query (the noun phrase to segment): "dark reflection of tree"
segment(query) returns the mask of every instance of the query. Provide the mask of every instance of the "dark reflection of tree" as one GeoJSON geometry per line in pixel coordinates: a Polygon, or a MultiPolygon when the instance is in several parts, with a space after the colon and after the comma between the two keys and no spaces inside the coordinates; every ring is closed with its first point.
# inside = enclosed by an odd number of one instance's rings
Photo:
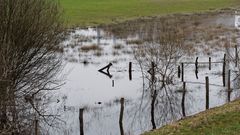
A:
{"type": "Polygon", "coordinates": [[[60,17],[58,5],[54,1],[40,0],[1,0],[0,3],[0,77],[0,134],[30,134],[37,132],[46,131],[46,129],[42,129],[46,124],[49,126],[56,126],[57,115],[53,114],[52,113],[56,107],[48,108],[49,105],[52,101],[52,95],[49,94],[49,91],[53,91],[58,89],[60,85],[60,80],[56,77],[61,69],[61,59],[57,56],[56,51],[59,47],[58,45],[62,36],[62,23],[59,21],[60,17]]]}
{"type": "Polygon", "coordinates": [[[153,129],[165,123],[178,118],[182,115],[182,111],[181,104],[182,96],[175,92],[181,88],[177,85],[174,85],[175,81],[177,65],[180,60],[184,54],[184,47],[183,42],[184,42],[182,30],[177,26],[178,24],[173,25],[169,25],[170,22],[167,20],[163,20],[163,21],[152,23],[152,25],[147,25],[146,31],[141,32],[145,42],[142,43],[133,47],[134,56],[140,66],[142,72],[143,82],[143,93],[139,110],[135,114],[134,120],[139,113],[147,111],[150,111],[150,116],[152,128],[153,129]],[[147,100],[146,105],[143,105],[144,101],[142,100],[147,100]],[[145,82],[149,82],[146,85],[145,82]],[[149,109],[148,104],[150,107],[149,109]]]}

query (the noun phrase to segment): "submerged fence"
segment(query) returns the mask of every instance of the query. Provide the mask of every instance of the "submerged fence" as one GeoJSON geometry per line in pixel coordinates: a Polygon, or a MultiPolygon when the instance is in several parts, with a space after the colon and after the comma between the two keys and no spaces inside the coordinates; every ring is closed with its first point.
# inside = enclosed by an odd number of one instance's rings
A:
{"type": "MultiPolygon", "coordinates": [[[[205,85],[205,108],[206,110],[210,108],[209,104],[210,104],[209,96],[210,94],[210,86],[212,85],[222,87],[226,87],[227,91],[227,99],[229,103],[231,100],[231,95],[232,91],[231,84],[231,70],[227,68],[227,63],[232,62],[234,62],[236,68],[238,65],[238,57],[237,52],[235,58],[236,59],[227,59],[226,54],[224,54],[223,59],[222,61],[212,61],[211,57],[208,58],[208,61],[204,62],[199,62],[199,58],[197,57],[196,56],[195,62],[181,62],[177,67],[177,78],[179,78],[182,83],[182,92],[181,90],[182,96],[181,102],[182,110],[182,116],[184,117],[186,116],[185,107],[185,103],[186,93],[188,92],[187,87],[188,84],[198,84],[205,85]],[[205,82],[196,82],[186,81],[185,78],[185,74],[189,73],[185,71],[185,65],[191,65],[191,64],[195,65],[195,71],[196,77],[198,80],[199,66],[199,65],[203,64],[208,65],[208,70],[212,70],[214,68],[211,64],[222,64],[222,69],[221,73],[222,79],[222,84],[212,84],[210,83],[211,81],[208,76],[205,76],[205,82]]],[[[119,123],[120,135],[124,135],[123,121],[124,107],[124,98],[121,98],[120,101],[121,107],[120,105],[119,123]]],[[[151,68],[147,71],[150,75],[150,77],[149,81],[155,82],[156,69],[155,69],[158,65],[153,62],[151,62],[151,68]]],[[[80,135],[84,135],[83,126],[83,109],[80,109],[79,112],[80,133],[80,135]]],[[[129,62],[128,68],[128,72],[129,80],[132,81],[133,63],[129,62]]],[[[108,75],[111,79],[112,76],[110,77],[109,69],[112,64],[109,64],[100,70],[103,72],[104,68],[107,69],[107,77],[108,75]]],[[[114,80],[112,80],[112,85],[114,88],[114,80]]],[[[154,120],[153,118],[153,123],[155,123],[154,120]]]]}

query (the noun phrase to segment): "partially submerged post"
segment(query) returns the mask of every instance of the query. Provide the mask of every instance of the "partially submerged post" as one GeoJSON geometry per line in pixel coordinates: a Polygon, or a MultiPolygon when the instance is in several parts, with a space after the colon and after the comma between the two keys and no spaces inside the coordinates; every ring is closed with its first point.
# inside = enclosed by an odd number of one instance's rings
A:
{"type": "Polygon", "coordinates": [[[207,77],[205,78],[206,84],[206,109],[209,109],[209,78],[207,77]]]}
{"type": "Polygon", "coordinates": [[[129,80],[132,80],[132,62],[129,62],[129,80]]]}
{"type": "Polygon", "coordinates": [[[198,72],[198,57],[196,57],[195,63],[195,67],[198,72]]]}
{"type": "Polygon", "coordinates": [[[113,79],[112,81],[112,87],[114,87],[115,86],[114,81],[113,79]]]}
{"type": "Polygon", "coordinates": [[[198,58],[197,56],[195,63],[195,73],[197,80],[198,78],[198,58]]]}
{"type": "Polygon", "coordinates": [[[178,78],[182,77],[181,76],[181,68],[182,67],[178,66],[178,78]]]}
{"type": "Polygon", "coordinates": [[[186,82],[183,82],[183,92],[181,106],[182,104],[182,111],[183,117],[186,117],[185,110],[185,101],[186,87],[186,82]]]}
{"type": "Polygon", "coordinates": [[[195,72],[196,79],[198,79],[198,71],[196,69],[195,72]]]}
{"type": "Polygon", "coordinates": [[[231,96],[231,70],[229,70],[228,73],[228,91],[227,89],[228,95],[228,101],[229,103],[231,99],[230,94],[231,96]]]}
{"type": "Polygon", "coordinates": [[[124,98],[121,98],[120,101],[121,106],[120,111],[119,124],[120,130],[120,134],[123,135],[124,135],[123,122],[121,121],[123,121],[124,107],[124,98]]]}
{"type": "Polygon", "coordinates": [[[35,135],[38,135],[38,121],[39,120],[35,119],[35,135]]]}
{"type": "Polygon", "coordinates": [[[235,46],[235,67],[237,67],[238,63],[238,49],[236,44],[235,46]]]}
{"type": "Polygon", "coordinates": [[[211,57],[209,57],[209,70],[211,70],[211,57]]]}
{"type": "Polygon", "coordinates": [[[223,65],[222,73],[223,83],[224,88],[226,86],[225,81],[225,77],[226,63],[226,54],[224,54],[223,65]]]}
{"type": "Polygon", "coordinates": [[[184,63],[181,63],[182,69],[182,82],[184,82],[184,63]]]}
{"type": "Polygon", "coordinates": [[[83,115],[84,109],[82,108],[80,109],[79,110],[79,115],[80,129],[80,135],[84,135],[84,130],[83,127],[84,129],[83,120],[83,115]]]}
{"type": "Polygon", "coordinates": [[[231,77],[230,79],[231,75],[231,70],[229,70],[228,73],[228,91],[231,91],[231,77]]]}

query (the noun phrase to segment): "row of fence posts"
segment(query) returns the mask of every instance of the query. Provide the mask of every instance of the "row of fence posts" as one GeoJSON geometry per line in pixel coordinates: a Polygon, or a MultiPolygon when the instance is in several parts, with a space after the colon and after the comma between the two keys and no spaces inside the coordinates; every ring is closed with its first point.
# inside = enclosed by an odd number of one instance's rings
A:
{"type": "MultiPolygon", "coordinates": [[[[209,84],[210,86],[209,81],[209,77],[207,76],[205,77],[205,81],[206,97],[206,110],[209,109],[209,91],[210,93],[209,84]]],[[[185,109],[185,96],[187,91],[186,88],[186,82],[183,82],[183,89],[182,93],[183,91],[182,97],[182,101],[181,103],[182,107],[182,112],[184,118],[186,116],[185,109]]],[[[229,103],[231,100],[231,91],[232,93],[231,86],[231,80],[230,78],[231,72],[229,69],[228,74],[228,79],[227,94],[227,99],[229,103]]]]}
{"type": "MultiPolygon", "coordinates": [[[[123,135],[124,135],[123,121],[124,107],[124,103],[125,101],[124,100],[126,99],[122,98],[120,100],[120,109],[119,122],[120,134],[123,135]]],[[[83,121],[84,108],[80,108],[79,111],[79,121],[80,135],[84,135],[84,119],[83,121]]]]}
{"type": "MultiPolygon", "coordinates": [[[[129,62],[129,71],[128,69],[129,75],[129,79],[131,82],[132,78],[132,62],[129,62]]],[[[113,79],[112,81],[112,87],[116,86],[115,85],[115,81],[113,79]]]]}
{"type": "MultiPolygon", "coordinates": [[[[182,82],[184,82],[184,63],[181,63],[181,66],[178,66],[178,78],[181,78],[182,82]]],[[[195,61],[195,71],[196,77],[198,80],[198,67],[199,63],[198,60],[198,56],[195,61]]],[[[211,66],[212,61],[211,63],[211,57],[209,57],[209,63],[208,61],[209,65],[209,69],[210,71],[212,67],[211,66]]]]}
{"type": "MultiPolygon", "coordinates": [[[[181,81],[184,82],[184,64],[186,63],[182,62],[180,67],[179,65],[178,68],[178,72],[177,74],[178,78],[181,78],[181,81]]],[[[225,75],[226,71],[225,72],[226,68],[226,54],[224,54],[223,63],[222,61],[223,65],[222,71],[223,83],[224,88],[226,86],[225,81],[225,77],[226,79],[225,75]]],[[[199,63],[198,61],[198,57],[196,57],[195,64],[195,73],[197,80],[198,78],[198,67],[199,63]]],[[[129,62],[129,70],[128,68],[129,75],[129,79],[131,82],[132,78],[132,62],[129,62]]],[[[208,67],[209,69],[210,71],[212,68],[212,60],[210,56],[208,61],[209,67],[208,67]]],[[[236,48],[236,55],[235,66],[237,67],[238,62],[237,47],[236,48]]],[[[112,80],[112,87],[114,87],[114,80],[112,80]]],[[[154,62],[152,62],[152,67],[154,64],[154,62]]],[[[217,63],[222,63],[220,62],[214,62],[217,63]]]]}
{"type": "MultiPolygon", "coordinates": [[[[178,71],[177,75],[179,79],[180,77],[183,83],[183,87],[182,102],[181,101],[182,108],[182,113],[184,118],[186,115],[185,108],[185,104],[186,86],[186,82],[184,80],[184,63],[181,63],[181,66],[178,66],[178,71]]],[[[227,99],[229,103],[231,100],[231,91],[232,93],[231,84],[231,70],[228,70],[227,91],[228,94],[227,99]]],[[[206,109],[209,109],[209,77],[207,76],[205,77],[206,99],[206,109]]],[[[224,54],[223,63],[222,75],[223,81],[223,85],[225,88],[226,84],[226,76],[225,78],[226,72],[226,54],[224,54]]],[[[195,61],[195,66],[196,70],[195,71],[197,79],[198,77],[197,75],[198,71],[198,56],[195,61]]],[[[212,68],[211,63],[212,65],[212,60],[210,56],[208,61],[209,65],[209,70],[213,69],[212,68]]],[[[238,62],[237,47],[236,48],[236,57],[235,66],[237,67],[238,62]]],[[[218,63],[217,61],[216,63],[218,63]]]]}
{"type": "MultiPolygon", "coordinates": [[[[184,63],[181,63],[181,66],[178,66],[178,72],[177,74],[179,79],[180,77],[183,83],[183,89],[182,104],[181,102],[182,108],[182,113],[184,118],[186,116],[185,107],[185,96],[187,91],[186,88],[186,83],[184,80],[184,63]]],[[[121,135],[124,135],[123,125],[122,120],[123,120],[124,104],[124,98],[121,98],[120,102],[121,104],[119,120],[119,124],[120,130],[121,135]]],[[[209,109],[209,76],[205,77],[206,93],[206,109],[209,109]]],[[[84,109],[79,109],[79,113],[80,129],[80,135],[84,135],[83,124],[83,115],[84,109]]],[[[228,73],[228,84],[227,88],[228,96],[228,101],[230,101],[231,87],[231,78],[230,80],[231,74],[231,70],[229,70],[228,73]]],[[[222,73],[223,81],[223,86],[225,87],[226,83],[225,85],[226,61],[226,54],[224,54],[223,65],[222,73]]],[[[154,83],[155,75],[155,70],[154,72],[155,65],[153,61],[151,64],[152,68],[149,70],[151,75],[151,79],[154,83]]],[[[198,66],[199,62],[198,61],[198,56],[195,61],[195,71],[197,79],[198,79],[198,66]]],[[[129,80],[132,80],[132,62],[129,62],[129,80]]],[[[212,65],[212,60],[210,56],[208,61],[209,65],[209,70],[213,69],[212,68],[211,63],[212,65]]],[[[236,48],[236,55],[235,66],[237,67],[238,62],[237,47],[236,48]]],[[[112,80],[112,85],[114,88],[114,80],[112,80]]],[[[215,63],[217,63],[216,61],[215,63]]],[[[37,133],[35,134],[37,135],[37,133]]]]}
{"type": "MultiPolygon", "coordinates": [[[[178,78],[182,78],[181,79],[183,83],[183,87],[182,102],[181,101],[182,109],[182,114],[184,118],[186,116],[185,107],[185,98],[187,90],[186,89],[186,82],[184,80],[184,63],[181,63],[181,66],[178,66],[178,78]]],[[[228,70],[227,77],[227,99],[229,103],[231,100],[231,91],[232,93],[231,84],[231,70],[228,70]]],[[[206,100],[206,104],[205,108],[208,109],[209,109],[209,90],[210,92],[209,85],[209,78],[207,75],[205,78],[206,100]]],[[[222,73],[223,83],[224,88],[226,85],[226,54],[224,54],[223,63],[222,73]]],[[[195,66],[196,70],[195,69],[196,75],[198,72],[198,57],[197,57],[195,62],[195,66]]],[[[236,57],[235,66],[237,67],[238,62],[237,47],[236,49],[236,57]]],[[[209,57],[209,70],[213,69],[212,68],[211,66],[212,60],[211,62],[211,57],[209,57]]]]}
{"type": "MultiPolygon", "coordinates": [[[[182,77],[181,78],[183,83],[183,89],[182,106],[182,112],[184,117],[186,116],[185,109],[185,104],[186,86],[186,82],[184,80],[184,63],[181,63],[181,66],[178,66],[178,78],[182,77]]],[[[209,77],[205,77],[206,93],[206,109],[209,109],[209,77]]],[[[227,84],[228,84],[227,88],[228,96],[228,100],[230,103],[231,85],[231,70],[229,70],[228,73],[228,79],[227,84]]],[[[223,81],[223,86],[225,87],[226,83],[225,85],[226,76],[225,78],[226,72],[226,54],[224,54],[223,63],[223,69],[222,73],[223,81]]],[[[154,81],[155,75],[154,71],[155,65],[153,61],[151,64],[151,69],[149,70],[151,75],[151,79],[153,83],[154,81]]],[[[198,60],[198,56],[195,61],[195,70],[196,76],[198,79],[197,73],[198,75],[198,67],[199,63],[198,60]]],[[[212,68],[212,61],[211,57],[209,57],[208,64],[209,64],[208,69],[211,70],[212,68]]],[[[129,62],[129,78],[131,78],[131,70],[132,64],[133,63],[129,62]]],[[[238,59],[237,61],[238,56],[236,52],[236,54],[236,66],[237,66],[238,59]]],[[[220,62],[214,62],[217,63],[222,63],[220,62]]]]}
{"type": "MultiPolygon", "coordinates": [[[[182,105],[182,113],[184,117],[186,116],[185,109],[185,104],[186,86],[186,82],[184,82],[184,63],[181,63],[181,66],[178,66],[178,78],[182,77],[181,78],[183,83],[183,88],[182,105]]],[[[121,98],[120,102],[121,106],[120,110],[119,123],[120,131],[121,135],[124,135],[123,125],[122,120],[123,122],[124,104],[124,98],[121,98]]],[[[80,131],[80,135],[84,135],[84,129],[83,114],[84,110],[82,107],[80,110],[79,108],[79,113],[80,131]]],[[[231,88],[231,70],[228,70],[227,93],[228,91],[228,101],[229,103],[231,99],[231,95],[230,97],[232,91],[231,88]]],[[[205,77],[206,89],[206,109],[209,109],[209,76],[205,77]]],[[[226,85],[226,81],[225,77],[226,73],[226,54],[224,54],[223,63],[222,73],[223,83],[224,88],[226,85]]],[[[238,65],[238,49],[236,44],[235,49],[235,67],[239,66],[238,65]]],[[[198,80],[198,56],[195,61],[195,69],[196,77],[198,80]]],[[[129,80],[132,80],[132,62],[129,62],[129,80]]],[[[152,69],[151,67],[152,73],[151,71],[152,78],[153,83],[154,81],[155,76],[154,69],[155,65],[153,61],[152,63],[152,69]]],[[[35,127],[35,135],[38,135],[38,120],[36,119],[34,123],[35,127]]],[[[211,70],[211,57],[209,57],[209,70],[211,70]]],[[[114,87],[114,80],[112,80],[112,87],[114,87]]]]}
{"type": "MultiPolygon", "coordinates": [[[[223,63],[222,61],[223,65],[222,70],[223,85],[225,88],[226,84],[226,54],[224,54],[223,63]]],[[[181,78],[181,81],[184,82],[184,63],[181,63],[181,66],[178,66],[178,78],[181,78]]],[[[197,76],[198,72],[198,68],[199,62],[198,63],[198,58],[197,56],[195,63],[195,70],[197,80],[198,78],[198,74],[197,76]]],[[[211,62],[212,64],[211,57],[209,57],[209,63],[208,61],[209,65],[209,70],[210,70],[212,69],[211,62]]],[[[238,59],[237,61],[236,59],[236,65],[237,63],[238,59]]],[[[229,75],[230,77],[230,73],[228,73],[229,75]]],[[[236,57],[238,57],[237,54],[236,57]]],[[[217,63],[219,62],[214,62],[217,63]]]]}

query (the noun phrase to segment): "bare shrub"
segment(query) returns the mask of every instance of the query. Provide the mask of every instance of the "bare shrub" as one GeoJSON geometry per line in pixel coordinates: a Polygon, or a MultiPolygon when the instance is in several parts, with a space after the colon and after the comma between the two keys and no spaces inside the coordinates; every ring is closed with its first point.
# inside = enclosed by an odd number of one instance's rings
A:
{"type": "MultiPolygon", "coordinates": [[[[169,25],[170,23],[174,23],[167,20],[163,20],[159,22],[154,24],[154,27],[151,25],[148,26],[150,27],[148,32],[141,32],[144,33],[148,33],[146,38],[148,38],[148,41],[143,43],[142,45],[138,45],[137,47],[133,48],[134,50],[135,57],[140,64],[142,64],[142,67],[146,67],[146,71],[151,68],[151,63],[154,62],[156,67],[156,75],[158,75],[159,79],[158,81],[162,82],[163,86],[166,82],[170,82],[176,73],[175,67],[176,68],[178,62],[181,58],[184,53],[184,36],[182,30],[177,26],[178,24],[173,25],[169,25]]],[[[170,21],[174,21],[175,20],[170,20],[170,21]]]]}
{"type": "Polygon", "coordinates": [[[50,98],[46,92],[49,91],[58,90],[61,81],[56,76],[61,68],[61,60],[55,51],[59,49],[58,45],[63,36],[62,22],[60,10],[61,10],[56,2],[52,0],[0,0],[0,77],[0,134],[31,134],[33,131],[34,121],[35,119],[39,121],[39,128],[43,127],[43,121],[50,126],[54,126],[54,120],[56,119],[56,115],[50,114],[49,110],[46,108],[50,98]]]}

